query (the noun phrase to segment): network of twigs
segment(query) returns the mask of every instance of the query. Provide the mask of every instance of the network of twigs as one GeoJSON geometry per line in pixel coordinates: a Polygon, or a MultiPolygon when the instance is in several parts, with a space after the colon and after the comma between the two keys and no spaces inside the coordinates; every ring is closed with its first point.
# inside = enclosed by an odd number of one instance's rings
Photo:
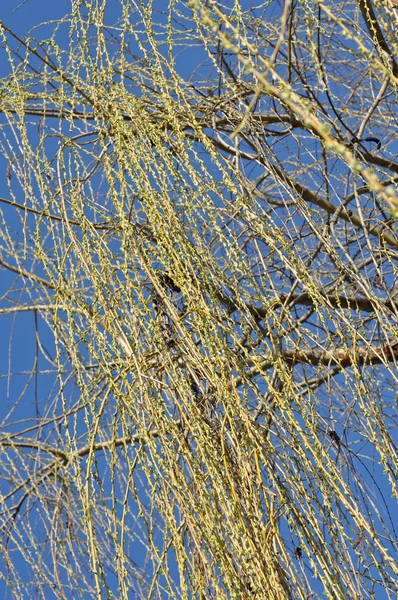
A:
{"type": "MultiPolygon", "coordinates": [[[[34,316],[24,335],[36,341],[30,373],[2,373],[11,401],[1,420],[0,572],[13,597],[68,598],[218,599],[396,598],[397,590],[398,538],[393,516],[398,470],[396,426],[397,412],[398,237],[397,148],[398,20],[391,1],[319,2],[271,0],[253,8],[248,2],[182,1],[120,3],[118,21],[107,23],[106,2],[74,2],[70,16],[20,37],[4,23],[0,25],[1,55],[8,58],[8,72],[0,81],[0,147],[3,184],[0,215],[1,319],[15,322],[27,312],[34,316]]],[[[23,350],[11,333],[5,343],[23,350]]]]}

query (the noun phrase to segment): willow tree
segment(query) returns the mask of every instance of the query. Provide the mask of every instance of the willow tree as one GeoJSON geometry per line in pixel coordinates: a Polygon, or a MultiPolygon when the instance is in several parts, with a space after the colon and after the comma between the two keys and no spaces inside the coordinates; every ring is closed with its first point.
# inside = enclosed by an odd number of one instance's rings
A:
{"type": "Polygon", "coordinates": [[[4,402],[1,417],[1,574],[12,598],[262,598],[393,598],[397,592],[398,539],[394,521],[398,462],[395,432],[397,417],[398,302],[395,286],[398,252],[397,150],[398,18],[391,0],[363,0],[333,3],[271,0],[252,7],[247,1],[73,2],[70,15],[24,34],[1,23],[1,61],[8,66],[1,80],[1,296],[2,342],[9,359],[2,362],[4,402]],[[20,357],[30,361],[28,370],[17,372],[20,357]],[[13,333],[23,318],[23,334],[13,333]]]}

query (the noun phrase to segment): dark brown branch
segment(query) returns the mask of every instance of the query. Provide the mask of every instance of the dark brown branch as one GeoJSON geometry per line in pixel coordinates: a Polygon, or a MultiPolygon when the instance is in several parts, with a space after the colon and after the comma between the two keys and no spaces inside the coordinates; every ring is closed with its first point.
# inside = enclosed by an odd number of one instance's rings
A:
{"type": "Polygon", "coordinates": [[[398,358],[398,340],[394,339],[391,343],[375,346],[363,346],[357,347],[348,351],[344,349],[340,348],[330,351],[314,349],[305,349],[283,350],[282,355],[284,360],[292,364],[296,364],[301,363],[305,364],[331,366],[338,366],[345,368],[356,365],[368,365],[381,364],[393,361],[398,358]]]}
{"type": "Polygon", "coordinates": [[[358,3],[367,28],[375,46],[381,55],[380,50],[387,54],[391,61],[392,71],[395,77],[398,77],[398,65],[395,60],[390,48],[384,37],[380,27],[371,2],[370,0],[359,0],[358,3]]]}
{"type": "MultiPolygon", "coordinates": [[[[289,297],[289,304],[297,304],[303,306],[310,306],[314,305],[314,298],[308,293],[295,294],[293,295],[281,293],[268,307],[257,307],[252,304],[246,303],[244,305],[240,304],[224,294],[219,289],[215,293],[219,301],[227,308],[231,310],[237,310],[242,306],[256,319],[261,320],[267,316],[269,312],[283,306],[289,297]]],[[[325,301],[330,307],[364,312],[369,313],[373,313],[379,304],[383,303],[388,309],[393,310],[396,304],[390,301],[384,301],[377,299],[360,298],[355,296],[342,296],[322,294],[325,301]]]]}
{"type": "Polygon", "coordinates": [[[292,366],[299,364],[306,364],[315,366],[336,367],[343,369],[354,366],[384,364],[397,361],[398,355],[398,341],[396,338],[385,344],[370,346],[358,346],[349,350],[338,348],[330,350],[306,348],[288,349],[282,350],[275,354],[271,354],[263,356],[258,356],[256,361],[250,360],[247,365],[248,368],[245,373],[244,377],[240,376],[234,380],[234,386],[238,388],[245,380],[249,380],[257,375],[275,366],[280,357],[287,363],[292,366]]]}

